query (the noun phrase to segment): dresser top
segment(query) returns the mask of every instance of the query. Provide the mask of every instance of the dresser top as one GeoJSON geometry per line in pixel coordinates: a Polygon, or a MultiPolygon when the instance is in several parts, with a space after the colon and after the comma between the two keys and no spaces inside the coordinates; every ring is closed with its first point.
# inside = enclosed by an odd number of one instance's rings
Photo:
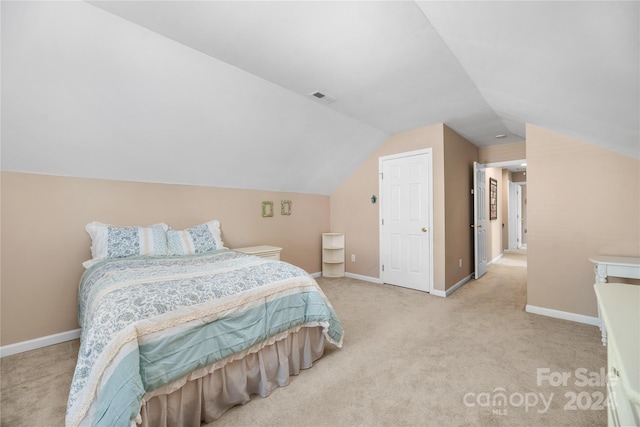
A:
{"type": "Polygon", "coordinates": [[[636,266],[640,267],[640,257],[628,257],[614,256],[596,255],[588,258],[592,263],[599,264],[617,265],[634,267],[636,266]]]}

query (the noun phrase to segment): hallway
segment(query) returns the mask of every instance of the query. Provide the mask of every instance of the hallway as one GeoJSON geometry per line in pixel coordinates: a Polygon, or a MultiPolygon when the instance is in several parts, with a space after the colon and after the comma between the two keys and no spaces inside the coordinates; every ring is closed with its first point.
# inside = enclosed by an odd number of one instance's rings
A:
{"type": "Polygon", "coordinates": [[[524,267],[525,269],[527,266],[527,248],[521,248],[519,249],[515,249],[508,251],[504,252],[503,255],[495,264],[498,264],[506,266],[524,267]]]}

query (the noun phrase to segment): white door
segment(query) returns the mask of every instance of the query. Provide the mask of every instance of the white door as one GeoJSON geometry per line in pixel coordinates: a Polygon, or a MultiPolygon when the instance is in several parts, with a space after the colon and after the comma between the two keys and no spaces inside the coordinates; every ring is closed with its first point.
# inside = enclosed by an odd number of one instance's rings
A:
{"type": "Polygon", "coordinates": [[[475,279],[479,278],[487,272],[487,238],[486,211],[487,213],[486,177],[485,166],[474,161],[474,189],[473,193],[474,197],[474,248],[475,270],[475,279]]]}
{"type": "Polygon", "coordinates": [[[518,248],[518,233],[519,223],[518,225],[517,191],[518,185],[510,181],[509,182],[509,193],[508,210],[509,214],[508,219],[508,223],[509,249],[514,249],[518,248]]]}
{"type": "Polygon", "coordinates": [[[522,231],[523,227],[522,218],[522,195],[521,186],[517,184],[516,195],[517,193],[516,201],[516,205],[517,213],[516,217],[517,221],[517,247],[518,249],[522,247],[522,231]]]}
{"type": "Polygon", "coordinates": [[[432,171],[431,149],[380,158],[380,164],[381,264],[381,280],[385,283],[431,292],[432,286],[432,171]]]}

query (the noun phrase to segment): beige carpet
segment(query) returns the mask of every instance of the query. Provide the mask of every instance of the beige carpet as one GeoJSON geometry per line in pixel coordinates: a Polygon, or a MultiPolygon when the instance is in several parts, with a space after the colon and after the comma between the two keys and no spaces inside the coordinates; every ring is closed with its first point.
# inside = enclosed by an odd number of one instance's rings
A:
{"type": "Polygon", "coordinates": [[[506,256],[501,257],[496,263],[497,264],[513,266],[520,267],[527,267],[527,251],[525,247],[520,249],[513,249],[506,253],[506,256]]]}
{"type": "MultiPolygon", "coordinates": [[[[518,254],[506,254],[501,261],[489,267],[488,273],[479,280],[469,282],[447,299],[403,288],[373,284],[352,279],[318,279],[342,321],[346,332],[343,350],[326,350],[325,356],[310,369],[293,378],[289,386],[275,390],[268,398],[256,398],[244,406],[233,408],[212,425],[237,426],[477,426],[543,425],[548,426],[606,426],[606,410],[596,403],[605,390],[603,386],[583,385],[575,370],[580,368],[595,377],[606,364],[606,348],[600,344],[599,331],[596,327],[526,313],[526,268],[509,265],[518,254]],[[553,376],[570,373],[565,385],[551,386],[546,379],[537,385],[538,368],[553,376]],[[500,405],[500,396],[506,396],[506,404],[500,405]]],[[[62,425],[66,400],[78,346],[75,341],[1,359],[1,421],[3,426],[27,426],[62,425]]]]}

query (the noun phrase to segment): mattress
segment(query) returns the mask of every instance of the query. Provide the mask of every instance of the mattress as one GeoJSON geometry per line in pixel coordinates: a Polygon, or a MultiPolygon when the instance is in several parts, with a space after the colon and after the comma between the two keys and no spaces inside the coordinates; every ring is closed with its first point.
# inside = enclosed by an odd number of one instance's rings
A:
{"type": "Polygon", "coordinates": [[[264,259],[227,250],[218,250],[197,255],[165,257],[136,257],[105,260],[89,268],[81,279],[79,293],[79,322],[82,328],[81,345],[69,396],[66,418],[66,425],[130,425],[139,419],[144,396],[186,377],[191,373],[223,361],[304,327],[320,327],[325,340],[338,347],[342,346],[343,329],[330,303],[313,278],[303,270],[285,262],[264,259]]]}

